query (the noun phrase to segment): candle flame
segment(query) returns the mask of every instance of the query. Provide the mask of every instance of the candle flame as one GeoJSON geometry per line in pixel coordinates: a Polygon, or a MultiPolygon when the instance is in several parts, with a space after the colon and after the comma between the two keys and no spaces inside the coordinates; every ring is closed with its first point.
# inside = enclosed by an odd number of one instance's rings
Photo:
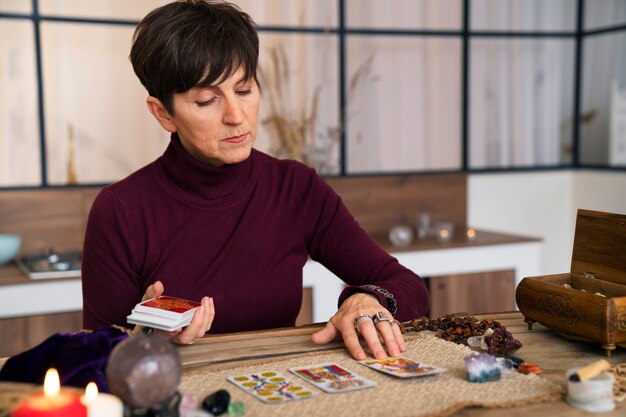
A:
{"type": "Polygon", "coordinates": [[[444,238],[447,237],[448,237],[449,233],[447,230],[441,230],[440,232],[440,236],[444,238]]]}
{"type": "Polygon", "coordinates": [[[55,396],[59,393],[60,389],[60,380],[59,375],[56,369],[52,368],[47,371],[44,381],[44,393],[46,397],[50,398],[55,396]]]}
{"type": "Polygon", "coordinates": [[[476,234],[476,232],[472,229],[471,228],[467,230],[467,236],[471,238],[475,236],[476,234]]]}
{"type": "Polygon", "coordinates": [[[86,386],[85,393],[85,400],[86,402],[90,402],[96,399],[98,395],[98,389],[97,385],[93,382],[91,382],[86,386]]]}

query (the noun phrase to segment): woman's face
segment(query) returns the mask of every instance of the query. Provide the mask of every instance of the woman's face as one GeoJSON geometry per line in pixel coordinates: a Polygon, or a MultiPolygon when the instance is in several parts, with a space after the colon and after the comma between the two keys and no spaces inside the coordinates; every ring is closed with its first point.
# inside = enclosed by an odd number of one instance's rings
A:
{"type": "Polygon", "coordinates": [[[186,92],[173,94],[173,115],[166,115],[172,126],[168,127],[161,123],[169,132],[177,132],[184,148],[196,159],[213,166],[219,166],[241,162],[249,157],[256,135],[260,98],[258,86],[254,80],[244,80],[244,72],[241,67],[230,77],[218,85],[205,88],[193,88],[186,92]]]}

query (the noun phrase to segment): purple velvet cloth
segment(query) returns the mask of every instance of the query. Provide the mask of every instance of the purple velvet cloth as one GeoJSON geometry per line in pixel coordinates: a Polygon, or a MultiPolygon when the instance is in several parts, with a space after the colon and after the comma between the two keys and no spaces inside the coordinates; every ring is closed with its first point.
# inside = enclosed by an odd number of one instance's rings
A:
{"type": "Polygon", "coordinates": [[[0,381],[10,381],[43,384],[45,375],[48,369],[55,368],[59,372],[61,384],[83,388],[90,382],[95,382],[100,392],[109,392],[105,381],[105,368],[112,349],[121,341],[128,337],[126,333],[114,327],[104,327],[91,332],[81,332],[74,334],[66,334],[56,333],[35,347],[9,358],[0,371],[0,381]]]}

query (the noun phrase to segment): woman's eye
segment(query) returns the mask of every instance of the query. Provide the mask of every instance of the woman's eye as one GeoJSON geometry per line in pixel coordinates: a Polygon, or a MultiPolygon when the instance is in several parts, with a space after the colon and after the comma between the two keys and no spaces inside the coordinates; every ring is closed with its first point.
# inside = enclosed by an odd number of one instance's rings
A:
{"type": "Polygon", "coordinates": [[[197,106],[201,107],[205,107],[209,105],[215,101],[216,99],[217,98],[213,98],[211,99],[206,101],[202,101],[196,102],[197,106]]]}
{"type": "Polygon", "coordinates": [[[252,89],[244,89],[246,90],[241,90],[237,91],[237,94],[240,95],[244,96],[249,95],[252,93],[252,89]]]}

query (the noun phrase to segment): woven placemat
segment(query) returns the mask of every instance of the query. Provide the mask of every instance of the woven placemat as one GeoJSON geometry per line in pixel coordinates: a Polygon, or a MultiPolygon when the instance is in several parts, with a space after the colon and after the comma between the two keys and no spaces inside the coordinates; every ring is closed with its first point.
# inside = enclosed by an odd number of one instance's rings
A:
{"type": "Polygon", "coordinates": [[[323,352],[259,361],[242,366],[216,370],[200,367],[186,370],[180,385],[180,392],[193,392],[201,398],[219,389],[227,389],[231,394],[231,401],[244,401],[247,415],[261,416],[265,415],[296,416],[378,416],[390,414],[396,417],[438,417],[445,416],[465,407],[475,406],[494,408],[512,407],[527,404],[560,400],[562,388],[540,376],[516,374],[496,382],[482,383],[467,383],[463,358],[472,351],[467,347],[448,342],[432,336],[423,335],[407,343],[406,357],[446,368],[446,372],[436,376],[408,379],[401,379],[386,375],[370,369],[353,360],[346,351],[323,352]],[[303,382],[287,370],[292,367],[310,365],[324,362],[335,362],[354,372],[377,382],[378,387],[341,394],[320,393],[316,397],[284,404],[266,404],[258,400],[227,381],[227,376],[271,370],[276,370],[303,382]]]}

